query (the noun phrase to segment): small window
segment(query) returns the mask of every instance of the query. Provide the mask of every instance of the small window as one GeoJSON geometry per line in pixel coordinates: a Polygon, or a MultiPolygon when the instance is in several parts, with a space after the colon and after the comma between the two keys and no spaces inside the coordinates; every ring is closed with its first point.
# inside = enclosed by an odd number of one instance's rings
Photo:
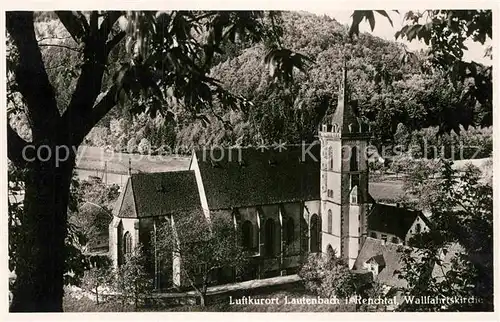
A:
{"type": "Polygon", "coordinates": [[[420,233],[421,231],[421,225],[418,223],[415,228],[416,228],[416,233],[420,233]]]}
{"type": "Polygon", "coordinates": [[[375,232],[371,232],[370,235],[371,238],[375,238],[376,239],[377,238],[377,234],[375,232]]]}
{"type": "Polygon", "coordinates": [[[124,258],[126,259],[132,252],[132,237],[130,233],[128,232],[127,231],[124,235],[124,241],[123,250],[124,258]]]}
{"type": "Polygon", "coordinates": [[[382,234],[381,237],[381,239],[385,242],[387,242],[387,235],[386,234],[382,234]]]}
{"type": "Polygon", "coordinates": [[[333,219],[332,212],[329,208],[328,212],[327,225],[327,229],[328,233],[332,234],[333,219]]]}
{"type": "Polygon", "coordinates": [[[393,237],[391,241],[391,242],[396,244],[400,242],[399,241],[397,237],[393,237]]]}

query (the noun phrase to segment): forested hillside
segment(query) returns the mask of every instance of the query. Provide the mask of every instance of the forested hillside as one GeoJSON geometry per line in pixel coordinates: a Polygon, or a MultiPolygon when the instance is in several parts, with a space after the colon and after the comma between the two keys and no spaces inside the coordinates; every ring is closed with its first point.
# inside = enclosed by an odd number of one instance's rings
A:
{"type": "MultiPolygon", "coordinates": [[[[402,45],[365,34],[351,40],[348,36],[348,26],[343,26],[330,17],[322,17],[302,12],[284,12],[282,16],[283,46],[311,57],[314,62],[309,65],[305,73],[297,71],[292,85],[288,86],[273,81],[264,65],[265,44],[243,41],[239,46],[231,45],[218,58],[219,63],[212,71],[212,77],[220,80],[227,89],[252,101],[253,106],[247,110],[228,110],[216,109],[206,112],[207,120],[186,113],[183,108],[173,109],[174,117],[157,116],[152,118],[145,114],[132,117],[128,111],[134,107],[127,104],[113,109],[87,137],[87,145],[109,146],[117,150],[147,151],[161,146],[175,149],[181,153],[190,151],[194,147],[216,145],[256,145],[280,142],[294,143],[314,140],[318,125],[328,107],[336,105],[343,55],[347,56],[349,87],[351,99],[356,101],[362,116],[372,124],[375,145],[385,142],[397,143],[397,128],[403,126],[410,137],[407,141],[412,143],[411,136],[422,137],[416,131],[426,128],[438,126],[450,129],[450,124],[469,126],[482,127],[491,125],[491,106],[481,106],[470,94],[471,88],[469,83],[451,83],[440,72],[426,64],[426,52],[419,52],[409,55],[402,45]]],[[[48,48],[45,54],[47,58],[54,57],[53,67],[62,62],[69,66],[74,53],[60,48],[48,48]]],[[[71,73],[71,69],[55,70],[51,78],[56,87],[69,86],[64,73],[71,73]]],[[[473,131],[478,138],[471,141],[491,143],[490,131],[473,131]]],[[[58,99],[65,100],[71,99],[61,94],[58,99]]],[[[44,22],[50,26],[50,16],[44,22]]],[[[114,55],[121,55],[119,50],[114,55]]]]}

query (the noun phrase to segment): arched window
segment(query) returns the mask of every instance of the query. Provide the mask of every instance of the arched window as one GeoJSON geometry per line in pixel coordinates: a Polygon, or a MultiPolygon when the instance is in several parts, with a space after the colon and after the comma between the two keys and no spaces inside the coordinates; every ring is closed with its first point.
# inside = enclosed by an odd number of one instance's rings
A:
{"type": "Polygon", "coordinates": [[[333,147],[329,147],[328,152],[328,165],[330,170],[332,170],[334,165],[333,164],[333,157],[334,151],[333,147]]]}
{"type": "Polygon", "coordinates": [[[130,253],[131,255],[132,249],[132,237],[130,233],[128,232],[127,231],[124,235],[123,244],[124,248],[123,249],[124,258],[125,260],[130,253]]]}
{"type": "Polygon", "coordinates": [[[273,219],[267,219],[265,226],[265,254],[270,257],[274,256],[274,252],[275,246],[274,244],[276,239],[275,236],[275,223],[273,219]]]}
{"type": "Polygon", "coordinates": [[[418,225],[417,223],[415,227],[416,233],[420,233],[421,231],[421,226],[418,222],[418,225]]]}
{"type": "Polygon", "coordinates": [[[318,216],[315,214],[313,214],[310,221],[310,251],[311,253],[315,253],[320,251],[320,222],[318,216]]]}
{"type": "Polygon", "coordinates": [[[375,232],[371,232],[370,235],[371,238],[375,238],[376,239],[377,238],[377,234],[375,232]]]}
{"type": "Polygon", "coordinates": [[[253,227],[252,223],[248,220],[247,220],[243,223],[242,228],[242,246],[245,250],[249,250],[253,248],[253,227]]]}
{"type": "Polygon", "coordinates": [[[358,169],[358,151],[357,147],[352,147],[351,151],[350,160],[350,171],[357,171],[358,169]]]}
{"type": "Polygon", "coordinates": [[[328,233],[330,233],[331,235],[332,232],[333,218],[331,209],[329,209],[328,212],[327,225],[328,225],[327,229],[328,233]]]}
{"type": "Polygon", "coordinates": [[[295,231],[294,233],[295,227],[294,222],[292,218],[288,218],[286,222],[285,234],[285,240],[286,244],[291,244],[295,238],[295,231]]]}

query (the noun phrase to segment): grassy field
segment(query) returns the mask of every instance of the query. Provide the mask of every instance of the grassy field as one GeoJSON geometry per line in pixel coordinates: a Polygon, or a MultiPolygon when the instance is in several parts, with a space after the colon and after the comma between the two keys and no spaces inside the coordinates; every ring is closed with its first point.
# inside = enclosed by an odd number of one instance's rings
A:
{"type": "Polygon", "coordinates": [[[134,172],[155,172],[166,171],[187,170],[189,166],[190,157],[170,155],[146,155],[122,153],[109,151],[105,151],[103,148],[86,146],[81,146],[78,151],[76,164],[77,168],[89,170],[94,170],[103,171],[106,165],[108,172],[115,173],[127,173],[129,166],[129,159],[131,163],[131,167],[134,172]]]}

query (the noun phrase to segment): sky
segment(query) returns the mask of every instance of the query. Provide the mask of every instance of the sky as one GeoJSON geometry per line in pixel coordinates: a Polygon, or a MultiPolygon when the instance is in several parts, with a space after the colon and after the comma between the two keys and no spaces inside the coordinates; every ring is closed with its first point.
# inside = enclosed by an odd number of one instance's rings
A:
{"type": "MultiPolygon", "coordinates": [[[[367,32],[384,39],[395,41],[394,34],[404,26],[404,14],[406,11],[400,9],[399,14],[395,12],[388,12],[393,22],[393,27],[386,18],[378,14],[375,15],[375,27],[373,31],[370,30],[369,24],[365,19],[360,25],[360,32],[367,32]]],[[[492,65],[491,59],[484,57],[484,53],[487,46],[492,44],[491,39],[484,44],[485,45],[471,41],[466,42],[465,44],[468,48],[468,50],[464,52],[464,60],[468,61],[472,60],[487,65],[492,65]]],[[[352,21],[351,16],[353,10],[325,10],[321,8],[306,11],[320,15],[325,14],[333,18],[342,24],[350,25],[352,21]]],[[[418,50],[428,47],[425,43],[414,39],[411,43],[398,38],[397,42],[404,43],[411,50],[418,50]]]]}

